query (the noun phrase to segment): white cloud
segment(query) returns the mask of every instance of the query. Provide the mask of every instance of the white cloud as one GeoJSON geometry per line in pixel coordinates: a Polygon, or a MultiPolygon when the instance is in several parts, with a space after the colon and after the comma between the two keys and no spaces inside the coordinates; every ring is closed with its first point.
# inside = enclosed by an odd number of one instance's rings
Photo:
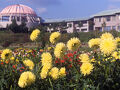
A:
{"type": "Polygon", "coordinates": [[[37,8],[37,12],[40,14],[47,12],[47,9],[45,8],[37,8]]]}

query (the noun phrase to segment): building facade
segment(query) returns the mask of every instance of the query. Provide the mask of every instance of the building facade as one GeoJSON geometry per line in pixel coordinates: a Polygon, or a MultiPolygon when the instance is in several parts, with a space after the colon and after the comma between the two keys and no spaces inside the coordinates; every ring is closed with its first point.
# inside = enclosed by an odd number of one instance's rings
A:
{"type": "Polygon", "coordinates": [[[113,30],[120,31],[120,9],[109,10],[100,12],[96,14],[86,18],[82,18],[66,19],[43,19],[38,16],[37,15],[33,9],[27,6],[20,4],[15,4],[17,5],[12,5],[8,6],[1,11],[0,14],[0,28],[6,28],[7,26],[8,25],[12,23],[12,20],[16,20],[17,24],[22,24],[20,23],[25,22],[28,28],[31,28],[36,26],[40,24],[41,24],[47,27],[47,31],[51,32],[54,31],[65,32],[69,33],[78,32],[88,32],[96,30],[104,31],[108,31],[113,30]]]}
{"type": "Polygon", "coordinates": [[[94,17],[94,30],[107,31],[113,30],[120,31],[120,9],[116,9],[114,10],[110,10],[101,12],[95,15],[94,15],[93,19],[94,17]]]}
{"type": "Polygon", "coordinates": [[[61,20],[57,19],[58,20],[53,19],[55,20],[51,19],[46,20],[43,22],[46,27],[47,25],[47,30],[50,32],[56,30],[58,30],[60,32],[66,31],[67,33],[80,32],[86,32],[93,31],[93,18],[83,18],[79,19],[65,19],[61,20]]]}

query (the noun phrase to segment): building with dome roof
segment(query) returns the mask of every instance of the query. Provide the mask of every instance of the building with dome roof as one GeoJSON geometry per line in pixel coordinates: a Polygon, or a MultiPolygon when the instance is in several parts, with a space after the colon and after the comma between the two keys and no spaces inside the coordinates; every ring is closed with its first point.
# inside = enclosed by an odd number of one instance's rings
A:
{"type": "Polygon", "coordinates": [[[11,24],[14,19],[16,20],[17,24],[21,24],[21,22],[25,22],[27,26],[29,29],[38,25],[41,24],[47,27],[47,31],[51,32],[57,30],[60,32],[62,31],[66,31],[67,33],[80,32],[88,32],[96,30],[104,31],[108,31],[113,30],[120,31],[120,9],[109,10],[100,12],[96,14],[89,17],[83,18],[64,19],[43,19],[38,16],[37,15],[33,9],[25,5],[19,4],[15,4],[17,5],[12,5],[8,6],[1,11],[0,14],[0,28],[6,28],[7,25],[11,24]]]}
{"type": "Polygon", "coordinates": [[[20,22],[25,22],[27,27],[30,28],[39,24],[40,24],[40,17],[38,17],[34,10],[31,8],[25,5],[19,4],[15,4],[17,5],[12,5],[8,6],[1,11],[0,14],[0,28],[7,28],[5,27],[13,22],[11,21],[15,19],[18,25],[22,23],[20,22]]]}

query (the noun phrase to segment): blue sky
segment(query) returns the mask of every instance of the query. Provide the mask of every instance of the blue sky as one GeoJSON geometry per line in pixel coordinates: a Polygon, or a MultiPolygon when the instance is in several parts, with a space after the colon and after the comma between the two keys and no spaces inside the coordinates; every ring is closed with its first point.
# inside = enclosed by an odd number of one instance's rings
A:
{"type": "Polygon", "coordinates": [[[29,6],[34,9],[37,14],[43,18],[50,18],[54,19],[59,18],[78,18],[90,16],[104,10],[120,8],[120,0],[0,0],[0,11],[4,8],[9,5],[16,4],[23,4],[29,6]]]}

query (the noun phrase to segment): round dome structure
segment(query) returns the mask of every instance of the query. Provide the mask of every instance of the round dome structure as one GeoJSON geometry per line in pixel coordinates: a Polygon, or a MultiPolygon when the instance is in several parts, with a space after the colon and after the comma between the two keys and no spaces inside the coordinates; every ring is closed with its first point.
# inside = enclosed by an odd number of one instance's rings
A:
{"type": "Polygon", "coordinates": [[[12,5],[8,6],[1,11],[1,14],[27,14],[36,15],[35,11],[31,8],[25,5],[19,4],[15,4],[17,5],[12,5]]]}
{"type": "Polygon", "coordinates": [[[19,4],[15,4],[17,5],[12,5],[8,6],[1,11],[0,14],[0,28],[6,28],[7,25],[11,24],[13,20],[17,20],[16,21],[19,26],[22,22],[25,22],[28,28],[34,27],[35,26],[39,24],[40,22],[40,17],[38,17],[34,10],[31,8],[25,5],[19,4]]]}

